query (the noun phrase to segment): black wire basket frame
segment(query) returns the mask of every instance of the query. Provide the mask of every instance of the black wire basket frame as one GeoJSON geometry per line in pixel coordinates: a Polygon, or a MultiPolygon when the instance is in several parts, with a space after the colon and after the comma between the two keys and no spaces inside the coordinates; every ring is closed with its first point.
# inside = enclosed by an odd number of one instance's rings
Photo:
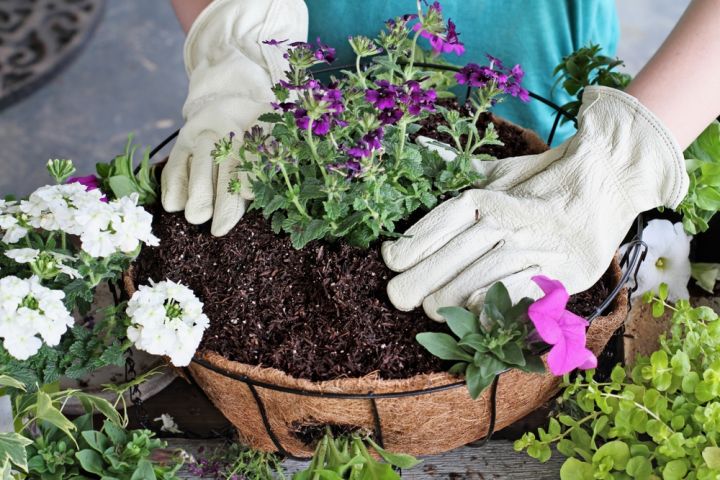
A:
{"type": "MultiPolygon", "coordinates": [[[[383,446],[382,424],[376,400],[380,399],[397,398],[425,395],[448,390],[465,387],[466,381],[462,380],[452,383],[419,390],[379,393],[347,393],[323,392],[287,387],[257,380],[247,376],[227,371],[216,366],[202,358],[195,356],[192,362],[221,375],[245,383],[254,398],[264,426],[270,439],[280,455],[293,460],[309,460],[309,458],[295,456],[285,449],[271,426],[265,405],[257,388],[272,390],[300,396],[330,399],[367,400],[370,404],[374,425],[373,437],[378,444],[383,446]]],[[[589,324],[605,312],[625,286],[632,280],[630,292],[634,291],[638,282],[634,281],[639,268],[647,253],[647,245],[642,241],[643,219],[641,214],[635,221],[635,233],[620,261],[620,265],[623,271],[620,281],[603,301],[587,319],[589,324]]],[[[571,121],[577,126],[577,120],[559,105],[535,92],[528,91],[530,97],[552,108],[555,112],[552,126],[547,139],[548,146],[552,143],[561,120],[563,117],[571,121]]],[[[490,413],[487,433],[483,439],[472,443],[467,446],[481,447],[489,441],[495,431],[497,388],[501,375],[511,369],[507,369],[497,375],[490,387],[490,413]]],[[[446,71],[459,71],[461,67],[421,62],[416,62],[415,66],[446,71]]],[[[177,130],[152,149],[149,155],[151,159],[178,136],[180,130],[177,130]]],[[[344,65],[337,67],[330,67],[313,71],[315,73],[328,73],[356,67],[353,65],[344,65]]],[[[473,87],[467,87],[466,99],[470,97],[473,87]]]]}

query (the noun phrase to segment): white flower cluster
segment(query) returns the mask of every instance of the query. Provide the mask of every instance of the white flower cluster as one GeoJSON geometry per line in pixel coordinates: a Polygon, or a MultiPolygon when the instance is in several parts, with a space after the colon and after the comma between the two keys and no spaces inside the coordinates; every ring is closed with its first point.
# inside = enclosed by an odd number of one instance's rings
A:
{"type": "Polygon", "coordinates": [[[59,343],[62,336],[74,322],[73,318],[63,304],[64,292],[57,290],[53,290],[41,285],[39,279],[34,276],[28,279],[23,279],[13,276],[9,276],[0,279],[0,339],[4,339],[3,346],[12,356],[20,360],[25,360],[36,353],[42,345],[42,339],[48,346],[53,346],[59,343]]]}
{"type": "Polygon", "coordinates": [[[167,355],[175,366],[185,366],[189,364],[209,323],[208,317],[201,312],[203,305],[189,288],[183,285],[167,280],[147,286],[142,286],[133,295],[128,304],[127,313],[131,320],[131,325],[127,331],[128,338],[140,349],[156,355],[167,355]]]}
{"type": "Polygon", "coordinates": [[[28,231],[28,227],[50,231],[60,231],[80,237],[83,250],[94,257],[105,257],[117,252],[131,253],[143,242],[149,245],[156,245],[160,242],[152,233],[151,228],[152,216],[141,207],[137,205],[138,195],[134,194],[111,202],[104,201],[103,195],[99,189],[89,190],[79,183],[45,186],[32,193],[29,198],[18,203],[0,203],[0,229],[5,231],[2,241],[8,244],[13,244],[24,238],[28,231]]]}

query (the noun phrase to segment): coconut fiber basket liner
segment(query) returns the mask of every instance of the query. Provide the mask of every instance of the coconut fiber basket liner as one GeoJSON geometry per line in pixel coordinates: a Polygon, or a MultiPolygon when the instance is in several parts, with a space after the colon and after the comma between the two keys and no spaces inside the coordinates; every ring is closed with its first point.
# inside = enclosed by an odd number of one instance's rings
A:
{"type": "MultiPolygon", "coordinates": [[[[249,365],[228,360],[213,352],[198,353],[187,370],[215,405],[236,428],[242,441],[253,448],[266,451],[277,451],[291,458],[306,458],[312,455],[314,445],[306,443],[301,432],[309,428],[321,430],[326,425],[372,433],[375,439],[389,450],[416,455],[426,455],[444,452],[489,436],[493,431],[514,423],[550,400],[559,390],[561,379],[549,373],[535,374],[511,369],[499,375],[491,386],[476,400],[470,398],[463,379],[446,373],[424,374],[401,380],[385,380],[373,375],[317,382],[292,377],[277,369],[249,365]]],[[[620,263],[615,259],[610,267],[615,289],[592,321],[587,335],[588,346],[596,355],[600,354],[613,334],[625,321],[628,310],[628,291],[623,286],[629,274],[621,274],[620,263]],[[600,315],[605,308],[609,313],[600,315]]],[[[125,277],[125,287],[130,295],[135,289],[131,270],[125,277]]],[[[630,249],[624,260],[639,253],[630,249]]],[[[627,272],[634,269],[632,257],[627,272]]]]}

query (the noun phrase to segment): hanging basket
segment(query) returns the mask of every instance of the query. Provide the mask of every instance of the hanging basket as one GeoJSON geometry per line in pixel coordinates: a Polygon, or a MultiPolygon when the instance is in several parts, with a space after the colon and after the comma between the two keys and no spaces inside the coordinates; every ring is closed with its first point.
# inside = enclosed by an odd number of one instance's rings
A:
{"type": "MultiPolygon", "coordinates": [[[[326,426],[342,431],[365,431],[388,450],[416,455],[438,454],[489,437],[496,430],[514,423],[550,400],[559,390],[561,379],[549,373],[537,374],[510,369],[498,375],[490,387],[475,401],[470,397],[464,379],[445,373],[424,374],[401,380],[385,380],[374,375],[317,382],[292,377],[279,370],[231,361],[213,352],[198,352],[187,370],[216,406],[236,428],[242,442],[255,449],[276,452],[293,459],[306,459],[312,455],[319,431],[321,436],[326,426]]],[[[639,218],[637,235],[622,260],[614,259],[608,270],[612,280],[611,293],[588,319],[591,323],[587,335],[587,345],[597,356],[601,353],[615,331],[623,325],[628,313],[628,291],[624,286],[643,258],[641,235],[643,222],[639,218]]],[[[530,96],[557,111],[547,144],[530,130],[522,129],[522,136],[528,143],[528,153],[540,153],[548,149],[562,116],[574,120],[565,110],[531,91],[530,96]]],[[[136,287],[132,268],[123,276],[127,293],[131,296],[136,287]]],[[[176,132],[150,152],[151,158],[176,137],[176,132]]],[[[511,123],[494,116],[493,123],[511,123]]],[[[425,65],[440,69],[455,69],[447,66],[425,65]]]]}

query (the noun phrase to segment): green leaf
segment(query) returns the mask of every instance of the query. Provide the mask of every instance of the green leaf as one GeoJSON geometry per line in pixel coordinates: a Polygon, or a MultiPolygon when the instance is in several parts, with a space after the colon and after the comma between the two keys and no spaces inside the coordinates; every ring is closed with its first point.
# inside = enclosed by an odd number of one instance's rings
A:
{"type": "Polygon", "coordinates": [[[385,461],[397,467],[404,469],[410,469],[421,463],[421,461],[410,455],[398,453],[392,453],[385,450],[370,438],[367,438],[367,442],[371,445],[385,461]]]}
{"type": "Polygon", "coordinates": [[[720,263],[699,263],[691,263],[691,275],[699,287],[708,292],[713,294],[715,285],[718,279],[720,279],[720,263]]]}
{"type": "Polygon", "coordinates": [[[475,314],[461,307],[443,307],[438,309],[438,313],[445,319],[451,331],[460,339],[470,333],[479,333],[479,325],[478,320],[475,314]]]}
{"type": "Polygon", "coordinates": [[[277,123],[282,122],[283,119],[281,115],[277,113],[270,112],[262,114],[258,118],[259,122],[272,123],[277,123]]]}
{"type": "Polygon", "coordinates": [[[526,365],[526,360],[522,348],[518,344],[514,342],[510,342],[505,345],[502,350],[503,354],[504,361],[508,364],[522,367],[526,365]]]}
{"type": "Polygon", "coordinates": [[[633,478],[640,480],[648,480],[652,473],[653,469],[651,461],[647,458],[643,456],[634,456],[627,462],[626,469],[627,473],[633,478]]]}
{"type": "Polygon", "coordinates": [[[494,376],[485,377],[480,374],[480,368],[471,362],[466,369],[466,380],[469,392],[472,399],[477,399],[486,388],[491,384],[494,379],[494,376]]]}
{"type": "Polygon", "coordinates": [[[524,366],[520,366],[519,368],[524,371],[531,373],[538,373],[542,374],[545,373],[546,369],[541,357],[536,355],[531,355],[527,353],[525,355],[525,360],[526,362],[524,366]]]}
{"type": "Polygon", "coordinates": [[[603,458],[608,457],[612,459],[614,468],[620,470],[624,470],[630,457],[630,450],[628,444],[622,441],[617,440],[604,443],[595,453],[592,458],[594,464],[599,463],[603,458]]]}
{"type": "Polygon", "coordinates": [[[702,456],[706,463],[709,468],[714,469],[720,469],[720,447],[709,446],[704,448],[702,452],[702,456]]]}
{"type": "Polygon", "coordinates": [[[93,430],[80,432],[82,437],[92,449],[102,454],[105,450],[111,446],[107,436],[106,436],[101,432],[93,430]]]}
{"type": "Polygon", "coordinates": [[[497,282],[490,287],[490,288],[487,292],[484,301],[485,304],[491,304],[504,316],[512,307],[512,302],[508,290],[502,282],[497,282]]]}
{"type": "Polygon", "coordinates": [[[112,444],[117,445],[123,445],[127,443],[128,439],[127,432],[122,428],[116,424],[110,421],[105,421],[103,427],[103,431],[107,436],[112,444]]]}
{"type": "Polygon", "coordinates": [[[662,472],[663,476],[663,480],[679,480],[683,479],[688,472],[688,468],[686,460],[682,459],[677,459],[669,462],[664,467],[662,472]]]}
{"type": "Polygon", "coordinates": [[[87,394],[83,392],[75,392],[74,396],[85,405],[87,405],[95,411],[99,412],[106,418],[117,425],[122,425],[122,419],[119,413],[110,402],[103,398],[93,395],[87,394]]]}
{"type": "Polygon", "coordinates": [[[144,459],[138,462],[138,465],[132,476],[129,480],[156,480],[156,476],[152,464],[148,460],[144,459]]]}
{"type": "Polygon", "coordinates": [[[6,433],[0,432],[0,465],[11,464],[26,472],[28,471],[27,454],[25,447],[32,444],[33,441],[17,433],[13,432],[6,433]]]}
{"type": "Polygon", "coordinates": [[[424,332],[416,335],[416,340],[432,354],[441,359],[446,360],[450,360],[463,361],[471,363],[474,358],[458,346],[458,342],[451,336],[444,333],[424,332]]]}
{"type": "Polygon", "coordinates": [[[71,432],[75,430],[75,425],[59,410],[53,405],[51,398],[48,394],[42,391],[37,391],[37,396],[36,413],[37,419],[50,423],[62,431],[74,441],[74,438],[71,432]]]}
{"type": "Polygon", "coordinates": [[[75,456],[78,460],[82,468],[87,472],[102,476],[105,473],[104,468],[104,463],[100,454],[93,450],[85,449],[75,453],[75,456]]]}
{"type": "Polygon", "coordinates": [[[0,387],[8,387],[20,390],[25,392],[25,385],[21,382],[10,376],[6,375],[0,375],[0,387]]]}
{"type": "Polygon", "coordinates": [[[117,175],[109,178],[108,183],[112,191],[116,198],[120,198],[131,195],[132,193],[136,193],[138,190],[135,183],[127,176],[123,175],[117,175]]]}
{"type": "Polygon", "coordinates": [[[568,458],[563,464],[560,470],[560,480],[594,480],[594,470],[592,465],[574,458],[568,458]]]}

